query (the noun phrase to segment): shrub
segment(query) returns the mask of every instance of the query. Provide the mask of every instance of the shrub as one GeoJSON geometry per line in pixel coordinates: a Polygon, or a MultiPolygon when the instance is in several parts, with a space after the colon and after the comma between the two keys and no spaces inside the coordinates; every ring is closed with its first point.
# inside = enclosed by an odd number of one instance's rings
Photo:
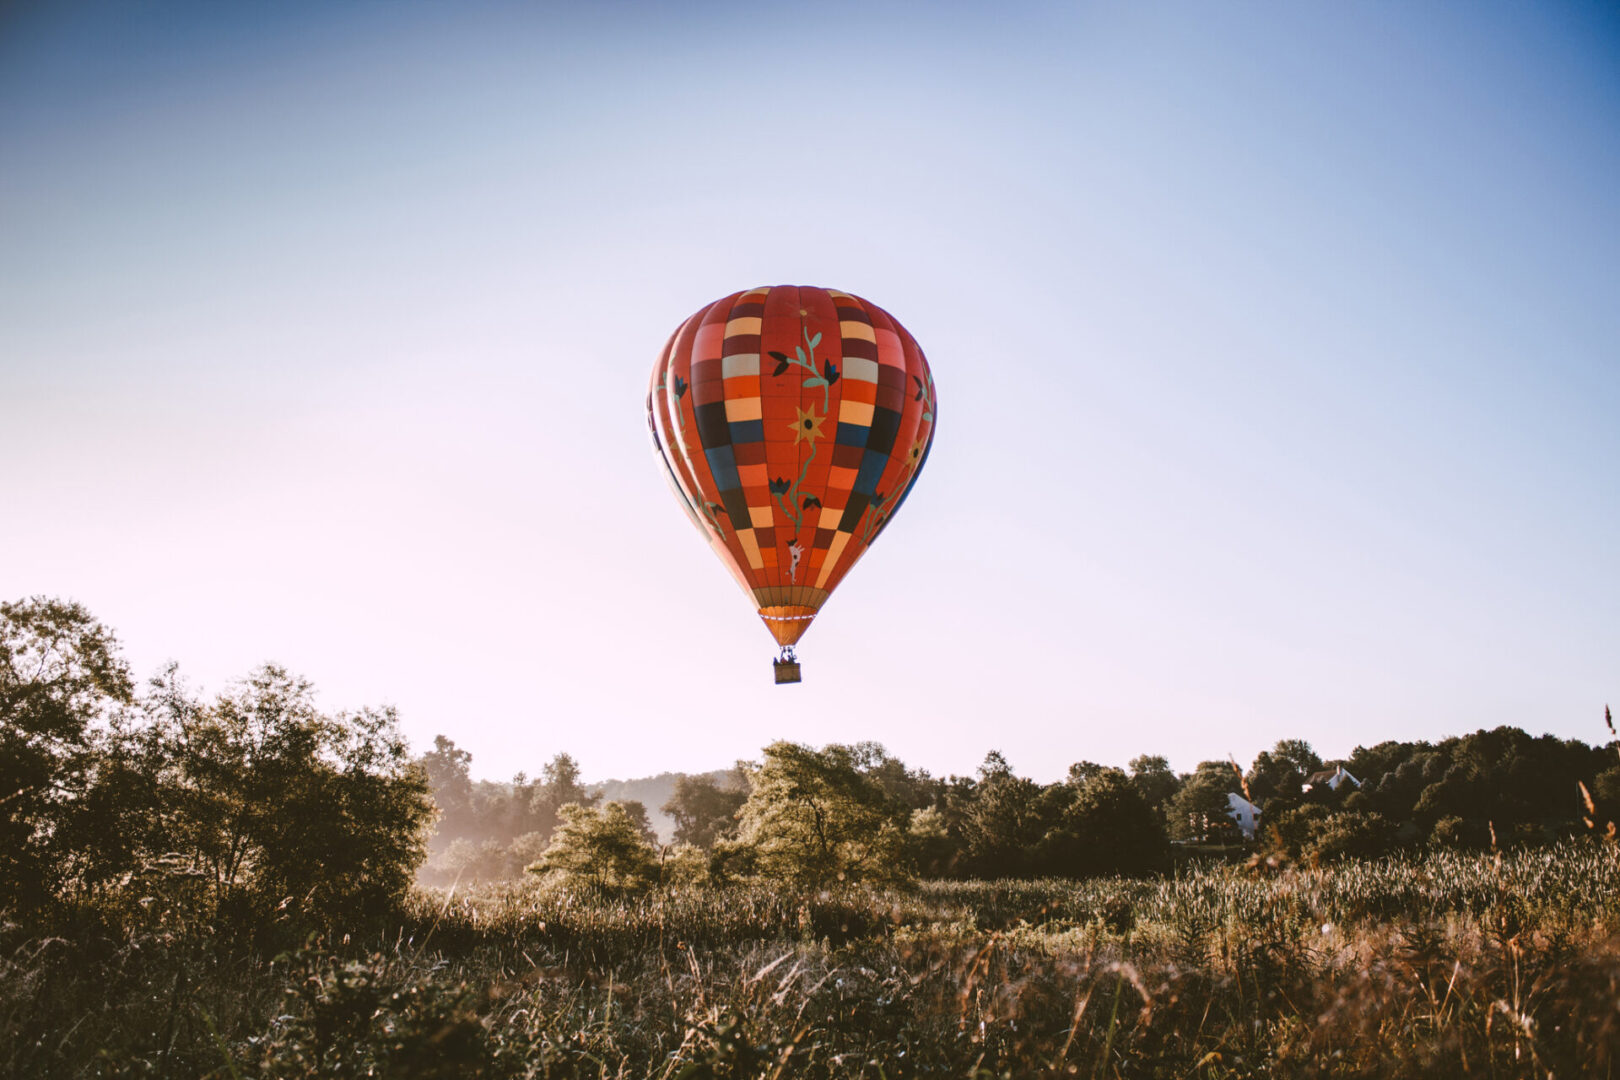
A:
{"type": "Polygon", "coordinates": [[[1307,853],[1325,860],[1353,857],[1366,859],[1384,855],[1394,847],[1395,830],[1392,824],[1377,813],[1348,811],[1329,816],[1314,828],[1310,847],[1307,853]]]}

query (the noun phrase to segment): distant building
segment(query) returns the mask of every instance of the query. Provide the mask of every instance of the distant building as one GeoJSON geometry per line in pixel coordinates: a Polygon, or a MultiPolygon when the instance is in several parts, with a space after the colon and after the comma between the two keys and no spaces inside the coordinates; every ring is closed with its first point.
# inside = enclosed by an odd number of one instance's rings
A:
{"type": "Polygon", "coordinates": [[[1321,785],[1325,785],[1331,790],[1337,792],[1344,783],[1349,782],[1357,788],[1361,787],[1361,782],[1340,765],[1332,769],[1323,770],[1312,774],[1306,779],[1302,789],[1307,792],[1321,785]]]}
{"type": "Polygon", "coordinates": [[[1242,796],[1236,793],[1227,793],[1229,808],[1226,814],[1235,821],[1243,835],[1244,839],[1252,841],[1257,833],[1261,812],[1260,808],[1242,796]]]}

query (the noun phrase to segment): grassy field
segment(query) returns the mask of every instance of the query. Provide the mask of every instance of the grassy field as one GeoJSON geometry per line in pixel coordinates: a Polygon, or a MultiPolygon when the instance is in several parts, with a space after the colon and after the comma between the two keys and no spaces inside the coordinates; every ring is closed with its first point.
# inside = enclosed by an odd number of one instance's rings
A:
{"type": "Polygon", "coordinates": [[[841,889],[798,893],[758,888],[676,892],[622,899],[521,887],[416,894],[403,918],[362,935],[336,930],[286,949],[275,927],[217,928],[158,896],[137,898],[117,916],[92,908],[46,934],[7,922],[0,931],[0,1075],[8,1077],[809,1077],[1016,1076],[1161,1077],[1378,1076],[1607,1077],[1620,1071],[1620,866],[1614,849],[1590,841],[1503,854],[1452,854],[1326,867],[1206,866],[1158,880],[935,882],[904,890],[841,889]]]}

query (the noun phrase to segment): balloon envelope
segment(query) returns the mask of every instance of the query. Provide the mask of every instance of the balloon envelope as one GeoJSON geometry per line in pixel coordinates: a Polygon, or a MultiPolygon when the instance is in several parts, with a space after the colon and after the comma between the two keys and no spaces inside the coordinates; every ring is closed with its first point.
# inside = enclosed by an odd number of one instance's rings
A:
{"type": "Polygon", "coordinates": [[[933,381],[924,355],[911,335],[881,308],[853,295],[823,288],[782,286],[737,292],[698,311],[674,332],[655,365],[648,401],[649,424],[664,467],[689,516],[750,598],[776,641],[785,647],[797,643],[831,593],[900,507],[930,453],[936,411],[933,381]]]}

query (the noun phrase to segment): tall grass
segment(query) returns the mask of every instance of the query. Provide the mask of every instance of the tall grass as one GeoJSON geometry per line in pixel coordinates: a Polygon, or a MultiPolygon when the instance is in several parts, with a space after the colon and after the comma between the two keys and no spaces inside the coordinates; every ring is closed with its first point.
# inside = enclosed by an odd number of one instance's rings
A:
{"type": "Polygon", "coordinates": [[[346,942],[339,930],[272,958],[226,942],[171,911],[134,928],[91,920],[48,937],[8,925],[0,939],[0,1076],[822,1077],[997,1076],[1245,1077],[1250,1076],[1614,1076],[1620,1056],[1620,867],[1610,846],[1572,842],[1501,856],[1448,853],[1324,867],[1203,866],[1160,880],[933,882],[911,889],[681,891],[629,898],[506,886],[469,893],[419,892],[396,924],[346,942]]]}

